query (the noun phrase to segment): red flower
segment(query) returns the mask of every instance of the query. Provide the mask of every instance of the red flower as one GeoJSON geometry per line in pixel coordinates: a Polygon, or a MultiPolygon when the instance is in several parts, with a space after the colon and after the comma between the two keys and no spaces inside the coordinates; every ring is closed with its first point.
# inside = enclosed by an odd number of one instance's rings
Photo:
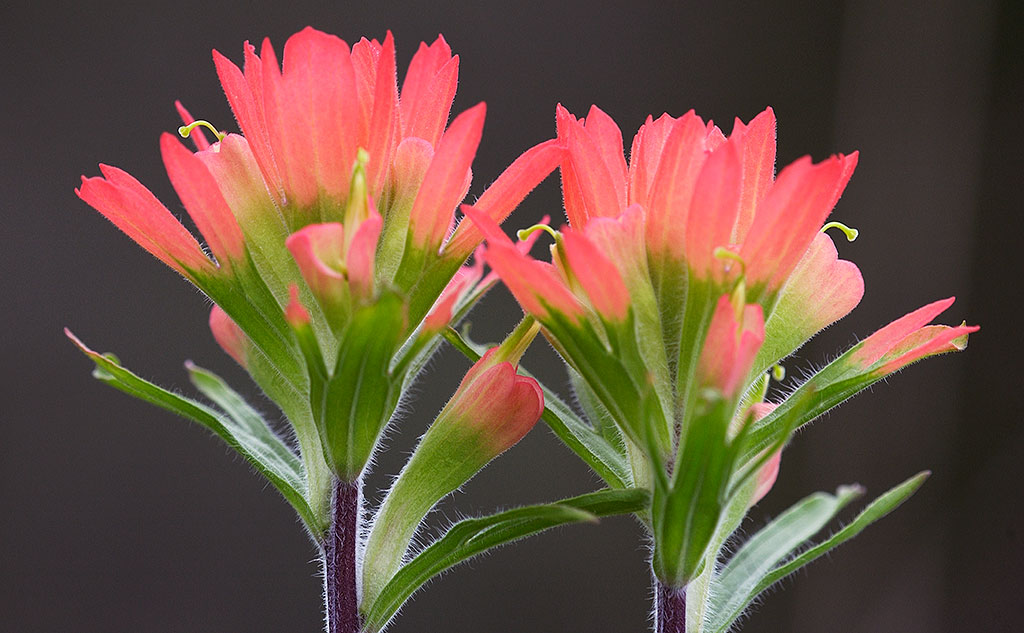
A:
{"type": "MultiPolygon", "coordinates": [[[[211,256],[146,188],[119,169],[103,166],[103,178],[86,178],[77,193],[136,241],[219,301],[225,286],[244,286],[251,272],[263,279],[282,311],[288,302],[288,286],[295,282],[314,322],[325,318],[336,331],[357,306],[373,301],[382,283],[407,294],[414,328],[483,237],[470,224],[454,232],[454,211],[469,189],[472,162],[482,134],[486,106],[482,103],[448,121],[457,82],[458,61],[443,38],[418,48],[399,91],[393,38],[389,32],[383,41],[362,39],[351,48],[340,38],[307,28],[287,39],[281,65],[268,39],[263,42],[259,52],[246,43],[243,70],[214,50],[215,67],[243,134],[222,134],[211,144],[183,105],[175,104],[198,151],[192,153],[168,133],[160,144],[171,181],[206,243],[211,256]]],[[[564,151],[557,141],[547,141],[526,152],[479,197],[477,207],[499,223],[561,160],[564,151]]],[[[244,331],[249,320],[234,306],[223,306],[244,331]]]]}

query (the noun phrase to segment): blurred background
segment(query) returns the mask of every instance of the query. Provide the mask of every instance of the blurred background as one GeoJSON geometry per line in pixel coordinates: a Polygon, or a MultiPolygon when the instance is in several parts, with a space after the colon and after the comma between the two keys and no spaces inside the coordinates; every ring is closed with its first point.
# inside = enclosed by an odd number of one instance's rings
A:
{"type": "MultiPolygon", "coordinates": [[[[799,435],[785,453],[778,484],[742,528],[749,534],[804,495],[859,481],[873,497],[921,469],[935,471],[923,489],[897,512],[767,595],[742,630],[805,633],[1019,631],[1022,619],[1022,412],[1020,264],[1024,10],[1014,0],[703,2],[290,2],[237,4],[181,1],[169,5],[7,2],[0,10],[2,265],[0,463],[0,631],[315,632],[323,627],[316,552],[285,502],[214,438],[199,428],[92,380],[90,365],[61,334],[63,326],[156,383],[193,393],[181,363],[189,358],[220,373],[256,399],[255,388],[211,340],[205,298],[73,196],[80,174],[96,175],[98,161],[127,168],[173,209],[181,210],[159,161],[158,134],[177,128],[174,99],[223,129],[236,129],[209,57],[213,47],[240,63],[243,41],[270,37],[279,52],[288,35],[309,24],[352,41],[394,30],[401,74],[419,43],[443,33],[462,60],[456,112],[486,99],[488,116],[470,195],[478,195],[524,148],[552,136],[557,101],[581,116],[595,102],[622,125],[627,142],[648,113],[679,115],[692,107],[727,130],[771,104],[779,120],[779,166],[809,152],[817,161],[836,151],[861,150],[860,166],[833,216],[861,230],[861,239],[838,249],[862,269],[868,289],[860,307],[787,362],[791,375],[824,362],[885,323],[926,302],[955,294],[959,301],[941,321],[981,323],[966,352],[917,365],[844,406],[799,435]]],[[[545,533],[456,569],[418,594],[404,609],[392,631],[643,631],[649,614],[649,573],[640,530],[630,518],[545,533]]],[[[519,504],[552,500],[596,489],[598,480],[540,424],[521,444],[491,465],[431,518],[434,525],[519,504]]],[[[458,355],[444,351],[419,382],[418,397],[390,436],[368,483],[373,502],[469,366],[458,355]]],[[[471,315],[477,339],[494,340],[514,326],[520,311],[501,287],[471,315]]],[[[558,179],[552,176],[505,224],[511,230],[561,212],[558,179]]],[[[565,388],[566,378],[551,350],[535,344],[525,365],[555,387],[565,388]]]]}

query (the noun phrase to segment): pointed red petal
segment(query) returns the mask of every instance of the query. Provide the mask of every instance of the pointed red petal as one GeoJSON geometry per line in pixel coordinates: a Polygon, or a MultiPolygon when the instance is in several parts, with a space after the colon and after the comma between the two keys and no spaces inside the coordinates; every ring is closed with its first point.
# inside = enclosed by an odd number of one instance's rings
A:
{"type": "Polygon", "coordinates": [[[603,158],[617,196],[619,210],[624,209],[626,205],[626,197],[627,167],[623,153],[623,137],[620,129],[610,116],[595,105],[589,111],[585,120],[585,126],[603,158]]]}
{"type": "Polygon", "coordinates": [[[597,313],[607,320],[621,322],[625,320],[630,306],[630,297],[624,282],[617,268],[592,242],[579,232],[569,229],[564,232],[564,246],[569,267],[573,276],[577,279],[597,313]]]}
{"type": "MultiPolygon", "coordinates": [[[[566,119],[569,129],[566,141],[569,154],[568,160],[571,164],[578,186],[578,191],[583,203],[585,219],[602,216],[617,216],[624,208],[625,191],[623,181],[623,189],[618,192],[601,147],[594,138],[593,134],[580,122],[566,119]]],[[[575,225],[581,229],[586,223],[575,225]]]]}
{"type": "Polygon", "coordinates": [[[311,154],[312,148],[309,142],[308,120],[304,118],[296,119],[293,112],[299,105],[291,103],[291,90],[286,89],[277,58],[268,38],[262,44],[260,60],[263,109],[269,141],[278,167],[287,197],[287,202],[302,207],[308,207],[314,203],[318,194],[316,175],[311,154]]]}
{"type": "Polygon", "coordinates": [[[287,96],[284,110],[289,127],[292,155],[281,160],[297,160],[300,168],[315,174],[317,186],[329,195],[342,199],[346,197],[357,148],[359,124],[359,109],[354,72],[348,45],[341,39],[308,27],[289,38],[285,45],[283,63],[283,80],[287,96]]]}
{"type": "Polygon", "coordinates": [[[677,120],[665,141],[656,173],[650,188],[647,222],[647,247],[650,252],[682,258],[682,248],[692,200],[698,177],[707,158],[705,147],[706,130],[703,121],[691,110],[677,120]]]}
{"type": "Polygon", "coordinates": [[[359,225],[353,238],[346,259],[349,285],[353,296],[359,298],[368,299],[373,296],[375,265],[375,254],[383,223],[382,219],[373,204],[372,199],[368,197],[369,217],[359,225]]]}
{"type": "Polygon", "coordinates": [[[215,50],[213,56],[217,72],[226,96],[242,132],[248,141],[265,180],[277,199],[283,199],[283,184],[275,162],[263,113],[262,77],[259,71],[261,62],[254,52],[251,46],[246,43],[245,50],[246,55],[245,76],[232,62],[215,50]]]}
{"type": "Polygon", "coordinates": [[[650,116],[635,136],[630,154],[629,173],[629,190],[628,203],[639,204],[645,208],[649,208],[651,190],[667,138],[675,123],[675,119],[667,114],[663,115],[654,121],[650,116]]]}
{"type": "Polygon", "coordinates": [[[196,240],[174,216],[140,183],[125,172],[113,167],[101,165],[105,178],[83,178],[81,186],[75,192],[80,198],[98,211],[142,247],[163,262],[189,278],[192,272],[212,272],[214,268],[196,240]]]}
{"type": "Polygon", "coordinates": [[[173,135],[165,132],[161,138],[161,151],[164,163],[171,181],[187,211],[222,266],[228,266],[230,261],[241,262],[245,251],[244,237],[215,180],[201,160],[190,151],[173,135]]]}
{"type": "Polygon", "coordinates": [[[841,173],[834,190],[830,207],[835,206],[845,189],[849,181],[852,176],[859,161],[859,152],[855,151],[848,155],[840,154],[838,157],[841,164],[841,173]]]}
{"type": "Polygon", "coordinates": [[[379,196],[387,182],[388,171],[397,147],[401,130],[396,74],[395,47],[392,33],[388,31],[384,41],[376,69],[372,114],[370,118],[367,147],[370,157],[367,167],[368,179],[373,197],[379,196]]]}
{"type": "Polygon", "coordinates": [[[979,330],[979,326],[968,326],[964,325],[955,327],[943,326],[927,326],[910,335],[884,356],[885,363],[875,371],[882,375],[890,374],[912,363],[929,356],[947,352],[958,351],[964,349],[964,343],[957,339],[964,339],[968,335],[979,330]]]}
{"type": "MultiPolygon", "coordinates": [[[[556,140],[550,140],[539,144],[528,150],[515,160],[488,188],[480,197],[474,205],[476,209],[486,214],[497,223],[503,222],[526,196],[558,166],[565,154],[563,146],[556,140]]],[[[462,222],[445,247],[445,252],[457,258],[465,258],[483,240],[483,235],[474,223],[462,222]]]]}
{"type": "Polygon", "coordinates": [[[459,60],[458,56],[452,57],[450,47],[440,35],[432,45],[421,44],[411,62],[401,89],[400,103],[403,137],[415,136],[426,140],[436,147],[447,122],[456,90],[459,60]]]}
{"type": "Polygon", "coordinates": [[[870,367],[880,359],[891,349],[908,336],[928,324],[937,316],[949,308],[955,302],[955,296],[943,300],[935,301],[909,313],[877,331],[859,344],[859,349],[851,356],[851,361],[864,368],[870,367]]]}
{"type": "Polygon", "coordinates": [[[466,192],[466,178],[481,138],[486,109],[485,104],[481,103],[456,117],[442,138],[424,178],[410,215],[410,229],[414,243],[424,248],[437,249],[441,244],[452,221],[453,211],[466,192]]]}
{"type": "Polygon", "coordinates": [[[752,285],[764,283],[769,292],[779,288],[805,252],[831,211],[836,189],[843,173],[843,160],[835,156],[815,166],[808,157],[804,157],[783,169],[758,209],[751,229],[741,248],[740,255],[746,263],[748,282],[752,285]]]}
{"type": "Polygon", "coordinates": [[[742,160],[737,141],[726,142],[713,152],[707,160],[696,182],[685,229],[685,254],[690,267],[699,275],[707,279],[717,267],[715,263],[714,250],[719,247],[728,247],[739,210],[740,195],[742,184],[742,160]]]}
{"type": "Polygon", "coordinates": [[[377,67],[380,59],[381,45],[375,40],[371,41],[363,37],[351,47],[351,61],[354,73],[359,115],[358,120],[360,125],[357,136],[357,146],[367,148],[369,125],[373,110],[376,82],[377,67]]]}
{"type": "Polygon", "coordinates": [[[743,190],[741,198],[739,216],[732,240],[733,243],[742,243],[752,224],[757,207],[764,198],[774,179],[774,168],[776,153],[776,120],[773,110],[769,107],[745,126],[737,119],[733,134],[741,139],[743,162],[743,190]]]}
{"type": "MultiPolygon", "coordinates": [[[[565,157],[560,167],[563,194],[564,206],[569,224],[577,228],[582,228],[586,225],[588,218],[587,211],[577,173],[572,161],[565,157]]],[[[556,107],[556,122],[557,138],[563,145],[568,146],[569,138],[575,132],[577,125],[575,116],[569,112],[559,103],[556,107]]]]}

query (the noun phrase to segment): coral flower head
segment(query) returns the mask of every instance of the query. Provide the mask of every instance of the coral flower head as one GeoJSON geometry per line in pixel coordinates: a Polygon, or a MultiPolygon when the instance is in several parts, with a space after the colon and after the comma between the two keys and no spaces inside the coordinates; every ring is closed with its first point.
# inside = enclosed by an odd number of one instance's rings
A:
{"type": "MultiPolygon", "coordinates": [[[[243,365],[275,400],[295,401],[287,392],[318,391],[317,382],[337,380],[347,347],[358,350],[373,321],[378,328],[380,380],[401,382],[402,372],[417,366],[412,357],[431,348],[431,340],[448,321],[459,317],[482,289],[479,263],[460,272],[461,266],[483,238],[475,226],[456,227],[455,211],[471,185],[471,165],[482,135],[486,107],[481,103],[449,119],[457,82],[459,61],[443,38],[418,47],[399,89],[394,39],[389,32],[382,41],[363,39],[351,46],[339,38],[308,27],[286,40],[281,61],[268,39],[258,49],[246,42],[241,67],[214,50],[215,69],[242,133],[222,133],[176,104],[184,124],[178,133],[192,139],[196,152],[167,132],[159,143],[170,181],[205,242],[205,248],[142,184],[120,169],[101,165],[102,177],[84,179],[76,193],[156,257],[190,280],[216,302],[210,325],[220,344],[243,365]],[[408,359],[392,358],[402,348],[408,359]],[[212,143],[203,128],[216,132],[212,143]]],[[[562,161],[564,143],[553,139],[529,149],[478,198],[477,207],[490,221],[499,222],[562,161]]],[[[347,477],[358,474],[384,422],[361,422],[372,430],[354,458],[339,425],[317,419],[328,460],[347,477]]],[[[379,394],[376,415],[386,421],[395,407],[400,388],[379,394]]],[[[322,385],[333,395],[341,389],[322,385]]]]}

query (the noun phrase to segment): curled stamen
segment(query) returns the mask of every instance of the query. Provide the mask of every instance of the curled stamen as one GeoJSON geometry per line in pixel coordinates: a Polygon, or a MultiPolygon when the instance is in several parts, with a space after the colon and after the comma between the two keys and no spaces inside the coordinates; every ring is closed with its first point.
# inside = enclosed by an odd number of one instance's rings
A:
{"type": "Polygon", "coordinates": [[[836,221],[830,221],[822,227],[821,232],[825,232],[831,228],[836,228],[843,232],[849,243],[855,241],[859,235],[859,231],[840,222],[836,221]]]}
{"type": "Polygon", "coordinates": [[[198,126],[204,127],[211,131],[218,140],[219,141],[223,140],[227,135],[217,130],[210,122],[203,120],[197,120],[187,125],[180,126],[177,131],[182,138],[188,138],[193,130],[198,126]]]}
{"type": "Polygon", "coordinates": [[[538,230],[542,230],[548,233],[557,242],[559,239],[559,233],[546,224],[536,224],[525,229],[518,230],[516,236],[521,241],[525,241],[534,233],[538,230]]]}
{"type": "Polygon", "coordinates": [[[786,370],[781,364],[777,364],[772,367],[771,371],[772,377],[776,382],[780,382],[784,380],[786,375],[786,370]]]}

